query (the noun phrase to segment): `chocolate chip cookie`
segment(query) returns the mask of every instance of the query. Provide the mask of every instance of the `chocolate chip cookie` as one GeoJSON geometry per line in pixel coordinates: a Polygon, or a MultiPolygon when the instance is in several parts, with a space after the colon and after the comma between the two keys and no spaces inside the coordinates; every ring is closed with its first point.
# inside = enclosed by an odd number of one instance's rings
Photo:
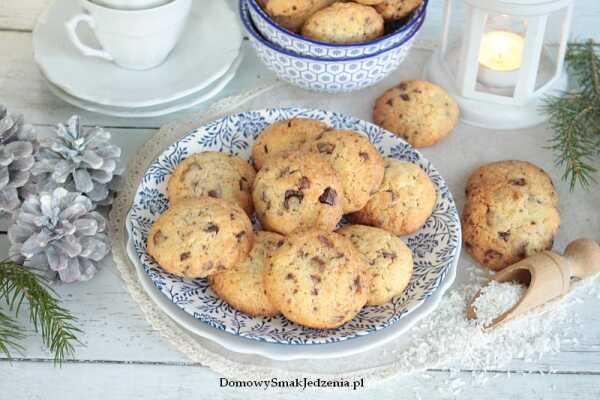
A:
{"type": "Polygon", "coordinates": [[[410,14],[414,10],[422,4],[423,0],[385,0],[378,2],[375,6],[376,11],[381,14],[384,19],[389,20],[397,20],[402,18],[410,14]]]}
{"type": "Polygon", "coordinates": [[[555,235],[560,225],[560,217],[558,209],[558,196],[548,175],[541,169],[529,163],[521,161],[503,161],[482,166],[471,175],[467,187],[467,197],[462,216],[463,239],[466,249],[480,264],[495,270],[500,270],[538,252],[552,248],[555,235]]]}
{"type": "Polygon", "coordinates": [[[278,232],[286,235],[297,230],[303,230],[312,228],[333,231],[342,215],[342,205],[341,194],[343,189],[335,172],[326,160],[314,153],[297,152],[284,152],[270,159],[257,174],[253,190],[253,197],[256,214],[262,225],[265,229],[278,232]]]}
{"type": "Polygon", "coordinates": [[[384,165],[385,170],[383,182],[380,188],[368,202],[364,208],[350,215],[351,220],[357,223],[379,227],[397,235],[403,235],[415,232],[423,225],[432,213],[437,199],[437,195],[435,187],[426,173],[417,165],[409,162],[386,158],[384,165]]]}
{"type": "Polygon", "coordinates": [[[254,236],[251,223],[247,215],[237,204],[208,197],[192,199],[185,199],[178,202],[160,216],[152,226],[148,234],[147,243],[147,251],[164,270],[172,274],[188,278],[198,278],[205,277],[213,273],[223,271],[236,265],[247,256],[251,248],[254,236]]]}
{"type": "Polygon", "coordinates": [[[369,283],[364,258],[354,246],[350,240],[336,233],[316,230],[309,230],[290,236],[282,247],[273,253],[264,276],[264,282],[268,297],[274,306],[280,310],[285,317],[299,324],[309,327],[321,329],[335,328],[342,325],[356,316],[367,301],[369,283]]]}
{"type": "Polygon", "coordinates": [[[217,273],[209,277],[212,289],[218,296],[234,308],[240,311],[253,316],[272,316],[278,314],[278,310],[273,306],[267,297],[263,282],[263,274],[272,252],[284,244],[284,237],[272,232],[260,231],[255,233],[255,239],[248,257],[238,264],[224,272],[217,273]]]}
{"type": "Polygon", "coordinates": [[[394,297],[401,294],[409,283],[413,269],[413,263],[412,252],[400,238],[382,229],[361,225],[346,225],[337,232],[351,240],[355,246],[366,258],[368,265],[368,273],[370,277],[369,293],[367,304],[372,305],[380,305],[388,302],[394,297]]]}
{"type": "Polygon", "coordinates": [[[293,32],[299,32],[307,19],[316,12],[332,4],[338,0],[260,0],[262,7],[272,18],[279,25],[293,32]]]}
{"type": "Polygon", "coordinates": [[[384,161],[378,151],[369,141],[367,137],[356,132],[348,130],[331,129],[323,132],[313,141],[306,145],[307,150],[318,154],[327,160],[336,172],[343,188],[341,199],[344,213],[348,213],[360,210],[377,190],[380,186],[384,176],[384,161]]]}
{"type": "Polygon", "coordinates": [[[373,113],[374,122],[378,125],[404,139],[414,147],[426,147],[437,143],[447,137],[457,124],[459,119],[459,107],[453,98],[442,88],[427,81],[415,80],[402,82],[398,85],[388,90],[377,99],[373,113]]]}
{"type": "Polygon", "coordinates": [[[294,118],[277,122],[264,129],[257,138],[252,148],[252,157],[257,170],[261,169],[267,159],[283,151],[290,151],[299,150],[304,144],[312,140],[329,127],[324,123],[316,120],[305,118],[294,118]]]}
{"type": "Polygon", "coordinates": [[[234,202],[241,206],[250,216],[253,212],[251,193],[252,186],[255,176],[255,171],[249,163],[239,157],[219,152],[208,151],[203,153],[193,154],[176,167],[168,182],[167,189],[168,198],[171,205],[175,204],[185,198],[210,197],[234,202]]]}
{"type": "Polygon", "coordinates": [[[348,3],[338,2],[317,12],[307,19],[302,29],[302,33],[305,37],[325,42],[343,44],[360,43],[375,39],[384,34],[384,20],[373,7],[351,2],[348,3]]]}

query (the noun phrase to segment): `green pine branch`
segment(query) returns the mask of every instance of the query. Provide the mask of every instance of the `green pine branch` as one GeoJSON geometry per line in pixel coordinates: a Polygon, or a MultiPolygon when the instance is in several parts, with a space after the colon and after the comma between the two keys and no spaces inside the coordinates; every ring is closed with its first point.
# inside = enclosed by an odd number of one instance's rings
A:
{"type": "Polygon", "coordinates": [[[61,307],[56,293],[49,287],[48,282],[42,274],[34,270],[22,266],[11,261],[1,261],[0,266],[0,300],[8,311],[14,314],[14,318],[2,312],[0,307],[0,351],[11,359],[11,350],[23,351],[19,341],[23,339],[24,335],[15,320],[18,316],[24,303],[28,303],[28,316],[31,323],[36,332],[41,334],[44,345],[53,353],[55,363],[60,363],[66,358],[74,354],[74,345],[79,342],[77,335],[82,332],[76,325],[77,320],[69,311],[61,307]]]}
{"type": "Polygon", "coordinates": [[[565,59],[572,80],[575,86],[574,90],[561,96],[555,96],[546,98],[542,109],[549,115],[549,124],[554,133],[549,142],[549,146],[556,154],[555,163],[564,170],[563,179],[569,183],[572,191],[578,186],[589,187],[595,180],[593,174],[597,171],[597,167],[600,156],[600,44],[590,40],[582,43],[570,43],[565,59]]]}

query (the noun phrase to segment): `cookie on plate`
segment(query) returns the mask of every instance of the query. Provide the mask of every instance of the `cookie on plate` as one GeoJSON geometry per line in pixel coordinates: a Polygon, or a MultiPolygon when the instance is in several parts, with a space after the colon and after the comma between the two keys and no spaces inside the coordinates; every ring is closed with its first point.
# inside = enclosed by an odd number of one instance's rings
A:
{"type": "Polygon", "coordinates": [[[353,0],[357,3],[364,4],[364,5],[368,5],[372,6],[383,2],[385,0],[353,0]]]}
{"type": "Polygon", "coordinates": [[[283,151],[288,151],[299,150],[304,144],[313,140],[325,130],[329,128],[325,123],[316,120],[305,118],[294,118],[277,122],[264,129],[256,139],[252,149],[252,157],[257,170],[261,169],[267,159],[283,151]]]}
{"type": "Polygon", "coordinates": [[[147,243],[147,251],[164,270],[172,274],[188,278],[201,278],[217,272],[223,271],[236,265],[247,256],[251,248],[254,236],[251,223],[245,212],[236,204],[208,197],[192,199],[186,199],[180,201],[161,215],[152,226],[148,234],[147,243]]]}
{"type": "Polygon", "coordinates": [[[366,136],[350,130],[331,129],[323,132],[313,142],[309,142],[306,147],[309,151],[317,153],[327,160],[336,172],[343,188],[341,195],[342,204],[344,214],[360,210],[381,185],[384,173],[384,162],[382,157],[366,136]]]}
{"type": "Polygon", "coordinates": [[[506,161],[491,164],[481,167],[470,176],[466,201],[462,216],[463,240],[467,251],[481,264],[494,270],[500,270],[538,252],[551,249],[553,245],[554,237],[560,225],[560,215],[558,209],[558,196],[550,179],[544,171],[527,162],[513,161],[506,161]]]}
{"type": "Polygon", "coordinates": [[[307,19],[302,29],[302,35],[309,38],[325,42],[343,44],[360,43],[372,40],[384,34],[384,20],[372,7],[352,2],[346,3],[338,2],[317,12],[307,19]]]}
{"type": "Polygon", "coordinates": [[[401,294],[408,284],[412,275],[413,267],[412,252],[400,238],[382,229],[361,225],[348,224],[341,228],[338,232],[351,240],[355,246],[366,258],[368,265],[368,273],[370,277],[369,293],[367,305],[381,305],[387,303],[394,297],[401,294]]]}
{"type": "Polygon", "coordinates": [[[437,193],[434,185],[426,173],[418,165],[408,162],[385,158],[385,172],[383,182],[380,188],[368,202],[364,208],[350,215],[351,220],[357,223],[379,227],[397,235],[403,235],[415,232],[423,225],[432,213],[437,199],[437,193]]]}
{"type": "Polygon", "coordinates": [[[316,228],[330,231],[334,230],[342,215],[342,202],[341,198],[342,186],[335,172],[328,162],[317,154],[297,151],[295,152],[284,152],[274,157],[270,158],[257,174],[253,190],[253,197],[256,214],[262,225],[265,229],[278,232],[286,235],[297,230],[316,228]]]}
{"type": "Polygon", "coordinates": [[[338,0],[258,0],[264,9],[272,18],[279,25],[293,32],[299,32],[307,19],[316,12],[332,4],[338,0]]]}
{"type": "Polygon", "coordinates": [[[255,176],[255,171],[249,163],[239,157],[219,152],[207,151],[190,156],[177,166],[169,179],[167,187],[167,193],[170,204],[175,204],[185,198],[211,197],[235,202],[243,208],[250,216],[253,212],[251,193],[252,186],[255,176]]]}
{"type": "Polygon", "coordinates": [[[240,311],[253,316],[272,316],[278,314],[278,310],[273,306],[267,297],[263,282],[263,275],[271,253],[284,244],[284,237],[272,232],[260,231],[255,233],[255,238],[252,249],[246,259],[226,271],[209,276],[211,287],[218,296],[234,308],[240,311]]]}
{"type": "Polygon", "coordinates": [[[375,123],[401,137],[415,147],[426,147],[437,143],[447,137],[457,124],[459,119],[459,107],[453,98],[442,88],[429,82],[420,80],[408,80],[403,82],[387,91],[377,99],[373,112],[373,118],[375,123]]]}
{"type": "Polygon", "coordinates": [[[354,246],[350,240],[336,233],[316,230],[309,230],[289,236],[284,245],[273,253],[264,276],[264,282],[268,297],[274,306],[280,310],[285,317],[299,324],[309,327],[321,329],[334,328],[342,325],[356,316],[367,301],[369,283],[364,258],[354,246]]]}
{"type": "Polygon", "coordinates": [[[414,10],[422,4],[423,0],[385,0],[378,2],[375,6],[376,11],[381,14],[384,19],[389,20],[397,20],[402,18],[410,14],[414,10]]]}

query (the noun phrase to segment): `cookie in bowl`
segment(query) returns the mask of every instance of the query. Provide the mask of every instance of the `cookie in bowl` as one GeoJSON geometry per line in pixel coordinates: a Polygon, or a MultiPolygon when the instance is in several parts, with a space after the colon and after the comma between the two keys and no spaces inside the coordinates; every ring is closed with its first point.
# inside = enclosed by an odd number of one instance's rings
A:
{"type": "Polygon", "coordinates": [[[385,0],[353,0],[357,3],[365,5],[370,5],[370,6],[378,4],[383,2],[385,0]]]}
{"type": "Polygon", "coordinates": [[[384,0],[379,2],[375,6],[375,8],[382,17],[387,20],[397,20],[402,18],[408,15],[421,5],[423,2],[423,0],[384,0]]]}
{"type": "Polygon", "coordinates": [[[317,12],[308,18],[302,28],[302,35],[308,38],[330,43],[346,44],[367,42],[383,35],[384,31],[384,22],[382,17],[371,7],[356,3],[351,2],[347,3],[338,2],[317,12]]]}
{"type": "Polygon", "coordinates": [[[337,328],[356,316],[365,304],[368,296],[368,281],[364,259],[348,238],[336,233],[317,230],[310,230],[290,236],[282,247],[274,252],[264,276],[264,283],[268,298],[282,313],[288,319],[304,326],[321,329],[337,328]]]}
{"type": "Polygon", "coordinates": [[[251,194],[252,185],[255,177],[255,171],[247,161],[233,155],[219,152],[209,151],[192,155],[179,164],[175,169],[169,179],[167,187],[167,193],[170,204],[174,204],[186,198],[211,197],[234,202],[241,206],[249,216],[253,214],[253,208],[251,194]]]}
{"type": "Polygon", "coordinates": [[[150,229],[147,239],[147,252],[164,270],[175,275],[187,278],[202,278],[214,273],[223,271],[236,265],[247,256],[251,248],[254,236],[251,223],[246,213],[236,204],[222,200],[206,197],[192,199],[185,199],[174,205],[158,217],[150,229]]]}
{"type": "Polygon", "coordinates": [[[293,32],[299,32],[307,19],[316,12],[336,2],[338,0],[258,0],[259,4],[273,20],[281,26],[293,32]]]}
{"type": "Polygon", "coordinates": [[[330,231],[334,230],[342,215],[342,201],[339,196],[343,189],[335,172],[328,162],[316,154],[296,151],[294,152],[284,152],[270,159],[257,174],[253,190],[253,199],[257,217],[265,229],[286,235],[298,230],[302,230],[314,228],[330,231]]]}

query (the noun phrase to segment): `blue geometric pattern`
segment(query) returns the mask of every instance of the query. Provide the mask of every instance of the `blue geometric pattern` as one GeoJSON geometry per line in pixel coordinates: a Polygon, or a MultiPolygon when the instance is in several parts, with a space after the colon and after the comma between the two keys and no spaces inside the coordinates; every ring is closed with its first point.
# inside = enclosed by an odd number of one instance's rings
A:
{"type": "Polygon", "coordinates": [[[460,249],[460,221],[453,199],[443,179],[433,166],[408,144],[389,132],[370,123],[343,114],[326,111],[294,108],[279,108],[253,111],[225,117],[192,131],[164,151],[151,165],[146,172],[138,189],[126,222],[135,253],[144,269],[155,285],[168,299],[201,322],[223,331],[249,339],[284,344],[313,344],[332,343],[366,335],[392,325],[416,309],[435,292],[446,274],[451,269],[460,249]],[[162,270],[146,252],[146,238],[151,225],[168,206],[166,195],[166,184],[173,168],[189,155],[208,150],[221,151],[247,158],[256,136],[267,126],[276,121],[293,117],[302,117],[320,120],[335,128],[351,129],[366,135],[384,156],[411,161],[420,166],[432,180],[437,189],[438,197],[433,214],[418,232],[403,238],[414,254],[414,273],[404,293],[385,305],[365,307],[355,318],[339,328],[330,330],[319,330],[302,327],[280,316],[270,317],[252,317],[233,309],[221,300],[212,292],[206,279],[189,280],[169,274],[162,270]]]}
{"type": "Polygon", "coordinates": [[[247,2],[247,7],[251,18],[258,31],[267,40],[283,48],[291,51],[299,55],[306,55],[321,58],[338,59],[359,57],[374,54],[390,48],[406,39],[412,32],[412,28],[424,18],[427,2],[423,2],[411,15],[405,25],[391,33],[382,37],[364,43],[350,44],[333,44],[310,39],[304,37],[279,26],[258,4],[256,0],[240,0],[247,2]]]}
{"type": "Polygon", "coordinates": [[[421,18],[402,41],[387,49],[367,56],[339,59],[327,59],[310,56],[302,56],[277,46],[260,36],[249,17],[248,4],[244,1],[240,1],[240,15],[251,42],[262,62],[280,78],[292,84],[308,90],[331,93],[352,92],[375,84],[383,79],[393,71],[403,62],[412,46],[415,35],[420,29],[425,18],[421,18]]]}

